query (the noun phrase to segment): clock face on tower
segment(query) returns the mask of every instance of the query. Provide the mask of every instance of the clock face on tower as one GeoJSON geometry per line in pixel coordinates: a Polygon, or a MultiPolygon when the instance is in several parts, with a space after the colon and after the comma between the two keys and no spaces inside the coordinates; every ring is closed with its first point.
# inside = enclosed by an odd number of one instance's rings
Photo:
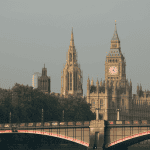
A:
{"type": "Polygon", "coordinates": [[[112,75],[116,75],[118,72],[118,70],[116,66],[111,66],[109,69],[109,73],[112,75]]]}

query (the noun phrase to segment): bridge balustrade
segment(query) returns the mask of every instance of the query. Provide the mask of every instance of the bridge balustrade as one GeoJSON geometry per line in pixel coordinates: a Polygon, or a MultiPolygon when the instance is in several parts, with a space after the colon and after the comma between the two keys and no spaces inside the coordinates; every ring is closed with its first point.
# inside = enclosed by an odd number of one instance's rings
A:
{"type": "Polygon", "coordinates": [[[42,125],[42,122],[38,122],[26,123],[10,123],[0,124],[0,129],[5,128],[10,128],[14,126],[18,127],[19,128],[25,128],[36,127],[34,128],[43,127],[60,127],[67,126],[65,127],[74,126],[88,126],[90,125],[90,121],[84,121],[68,122],[62,122],[54,121],[50,121],[48,122],[44,122],[42,125]]]}

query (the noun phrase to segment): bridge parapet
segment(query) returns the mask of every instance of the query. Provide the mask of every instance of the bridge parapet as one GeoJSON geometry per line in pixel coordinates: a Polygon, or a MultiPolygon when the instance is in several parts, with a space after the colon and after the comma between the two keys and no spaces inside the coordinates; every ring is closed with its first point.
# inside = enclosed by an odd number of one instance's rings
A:
{"type": "Polygon", "coordinates": [[[142,125],[150,125],[150,120],[115,120],[113,121],[106,121],[106,124],[107,126],[112,125],[130,125],[128,126],[133,125],[134,126],[135,125],[139,125],[137,126],[142,125]]]}
{"type": "Polygon", "coordinates": [[[90,125],[90,121],[84,121],[68,122],[62,122],[54,121],[51,121],[47,122],[43,122],[45,123],[39,122],[23,123],[10,123],[0,124],[0,129],[5,128],[12,128],[12,126],[17,126],[19,128],[27,128],[25,127],[30,128],[34,128],[32,127],[37,128],[42,128],[40,127],[44,128],[42,127],[47,128],[52,128],[61,127],[59,128],[64,127],[74,127],[72,126],[77,127],[89,127],[90,125]]]}

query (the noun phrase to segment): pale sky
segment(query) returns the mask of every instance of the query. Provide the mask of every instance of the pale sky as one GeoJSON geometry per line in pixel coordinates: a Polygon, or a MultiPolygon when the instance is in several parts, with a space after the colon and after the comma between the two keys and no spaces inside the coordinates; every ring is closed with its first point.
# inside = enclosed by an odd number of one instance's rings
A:
{"type": "Polygon", "coordinates": [[[83,71],[83,94],[86,95],[88,74],[90,79],[94,78],[94,84],[96,84],[97,76],[99,81],[105,78],[105,60],[107,52],[110,50],[110,42],[114,32],[115,26],[115,20],[116,20],[118,36],[121,42],[121,50],[126,60],[126,77],[130,80],[131,78],[133,95],[136,91],[137,83],[141,83],[143,90],[148,89],[150,90],[150,13],[150,0],[93,0],[32,0],[1,0],[0,3],[0,88],[10,88],[16,83],[32,86],[32,74],[35,72],[41,72],[45,62],[45,66],[47,69],[47,75],[51,77],[51,92],[60,93],[61,83],[61,70],[63,70],[63,66],[66,62],[66,52],[68,52],[71,35],[71,29],[73,28],[75,47],[78,53],[78,61],[83,71]]]}

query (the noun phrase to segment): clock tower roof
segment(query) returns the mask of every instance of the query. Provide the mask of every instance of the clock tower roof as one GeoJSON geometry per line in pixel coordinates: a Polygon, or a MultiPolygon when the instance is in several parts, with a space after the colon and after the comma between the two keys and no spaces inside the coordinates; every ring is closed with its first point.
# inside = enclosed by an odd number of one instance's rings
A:
{"type": "Polygon", "coordinates": [[[113,42],[115,40],[116,41],[117,39],[119,43],[120,41],[117,33],[116,24],[116,19],[115,21],[115,30],[112,38],[113,42]]]}

